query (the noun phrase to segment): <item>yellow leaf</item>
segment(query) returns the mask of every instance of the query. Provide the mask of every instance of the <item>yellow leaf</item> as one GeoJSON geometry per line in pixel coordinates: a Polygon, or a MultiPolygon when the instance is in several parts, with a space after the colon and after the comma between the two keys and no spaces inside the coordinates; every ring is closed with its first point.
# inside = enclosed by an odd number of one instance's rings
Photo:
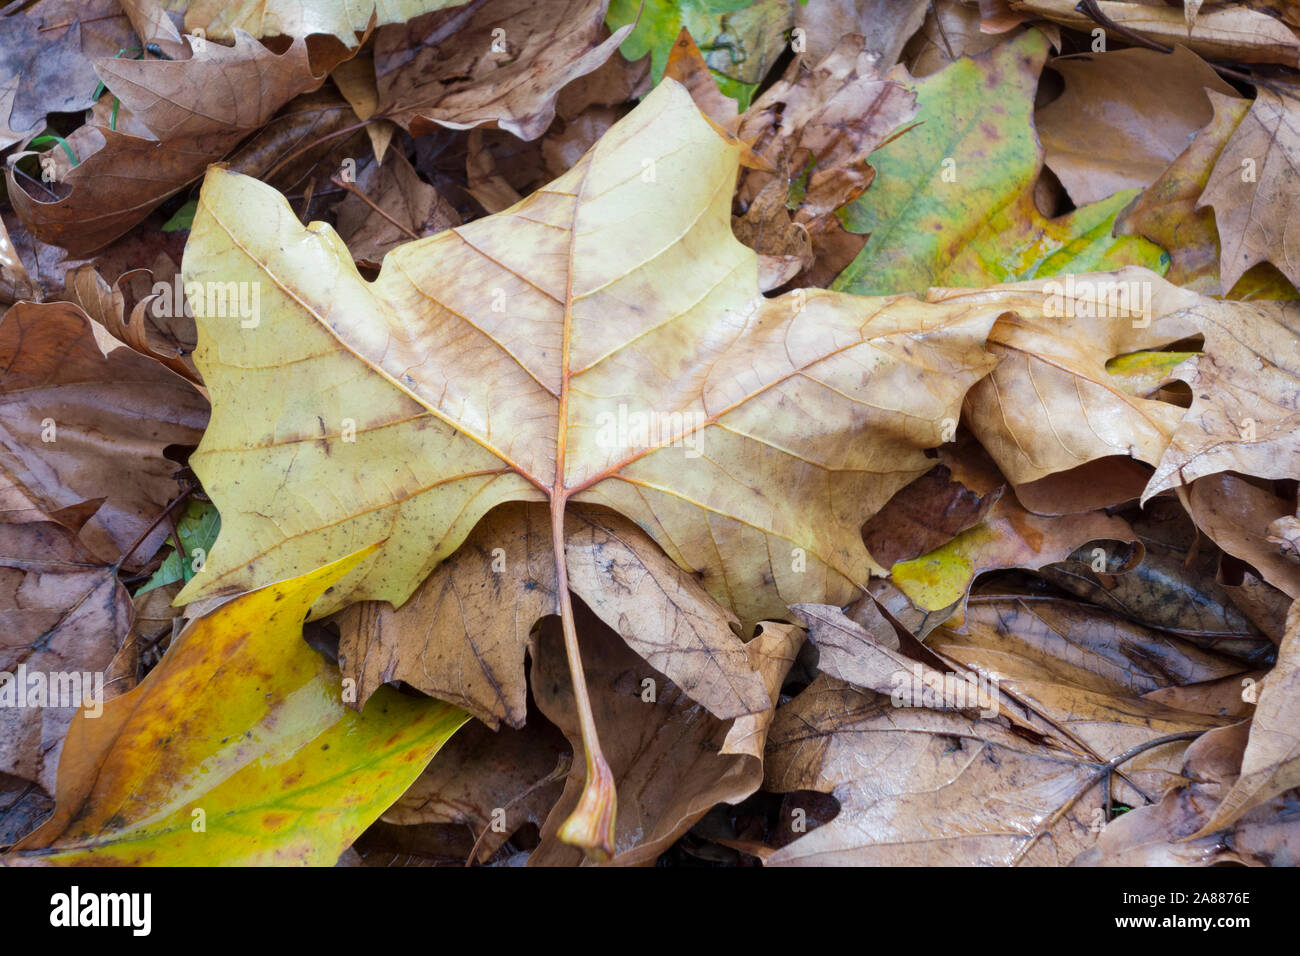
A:
{"type": "Polygon", "coordinates": [[[375,693],[361,716],[345,706],[338,671],[301,639],[301,624],[314,600],[366,555],[362,551],[300,577],[239,597],[190,624],[140,686],[102,706],[102,715],[82,709],[72,723],[61,759],[54,816],[0,861],[20,865],[183,865],[334,864],[343,850],[413,782],[437,750],[469,717],[443,701],[406,697],[387,687],[375,693]]]}

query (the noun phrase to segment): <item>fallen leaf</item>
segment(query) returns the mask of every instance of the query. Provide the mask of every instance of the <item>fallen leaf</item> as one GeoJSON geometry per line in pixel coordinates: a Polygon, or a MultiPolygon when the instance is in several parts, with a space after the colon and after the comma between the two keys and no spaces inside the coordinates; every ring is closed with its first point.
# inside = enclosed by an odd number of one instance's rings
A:
{"type": "MultiPolygon", "coordinates": [[[[146,531],[180,489],[173,476],[178,465],[164,457],[165,446],[197,444],[207,418],[207,400],[188,382],[153,360],[125,347],[71,303],[17,304],[0,319],[0,367],[6,370],[0,389],[0,510],[8,521],[59,520],[59,512],[103,500],[81,532],[82,542],[103,560],[114,561],[146,531]]],[[[126,567],[137,569],[159,547],[167,531],[158,526],[126,561],[126,567]]]]}
{"type": "MultiPolygon", "coordinates": [[[[1053,516],[1038,515],[1027,511],[1005,485],[989,496],[991,503],[978,521],[941,545],[921,555],[892,565],[889,578],[920,610],[939,611],[962,600],[978,573],[1003,568],[1037,568],[1057,562],[1089,542],[1108,541],[1133,542],[1137,537],[1124,519],[1099,511],[1053,516]]],[[[943,448],[942,459],[960,483],[971,470],[997,475],[978,445],[967,444],[956,451],[943,448]]]]}
{"type": "Polygon", "coordinates": [[[1191,783],[1168,791],[1157,805],[1137,808],[1109,823],[1102,831],[1095,846],[1075,859],[1075,866],[1152,866],[1293,865],[1300,842],[1294,816],[1295,797],[1278,797],[1242,817],[1229,829],[1203,836],[1196,835],[1239,772],[1249,723],[1244,722],[1205,733],[1188,749],[1182,773],[1191,783]]]}
{"type": "MultiPolygon", "coordinates": [[[[648,865],[718,802],[738,803],[759,788],[762,778],[762,752],[779,688],[804,636],[791,625],[764,623],[761,631],[745,648],[753,669],[761,674],[769,696],[765,712],[726,722],[707,714],[667,677],[646,664],[608,631],[585,615],[587,626],[581,626],[584,667],[593,690],[593,706],[621,798],[617,824],[614,865],[648,865]]],[[[559,827],[577,805],[584,780],[581,767],[582,742],[557,627],[544,625],[533,667],[532,682],[539,709],[564,731],[574,749],[574,766],[564,791],[542,829],[542,842],[528,862],[534,866],[578,865],[582,853],[556,839],[559,827]]]]}
{"type": "Polygon", "coordinates": [[[142,220],[149,212],[269,120],[278,108],[297,94],[320,85],[325,77],[312,74],[305,43],[298,41],[280,56],[244,35],[231,48],[208,42],[187,61],[98,59],[94,68],[125,109],[154,137],[147,138],[91,124],[81,127],[67,140],[81,161],[58,180],[68,194],[52,201],[32,196],[14,176],[14,163],[24,155],[10,157],[7,178],[10,202],[30,232],[79,256],[101,248],[142,220]]]}
{"type": "Polygon", "coordinates": [[[362,557],[355,554],[305,575],[238,598],[190,625],[138,688],[108,703],[98,720],[79,715],[69,732],[61,762],[55,815],[0,860],[9,864],[80,865],[172,865],[198,861],[242,865],[278,863],[332,865],[355,837],[402,793],[468,715],[445,703],[404,697],[391,689],[377,693],[362,716],[342,705],[337,671],[299,638],[303,616],[318,596],[362,557]]]}
{"type": "Polygon", "coordinates": [[[909,41],[903,52],[902,59],[912,76],[919,79],[937,72],[962,56],[972,57],[999,45],[1006,38],[999,34],[982,32],[980,10],[957,0],[935,0],[929,7],[922,25],[909,41]]]}
{"type": "Polygon", "coordinates": [[[898,62],[904,47],[912,36],[920,29],[930,7],[926,0],[810,0],[795,7],[795,26],[803,31],[804,50],[798,51],[815,63],[827,56],[850,34],[862,35],[865,41],[864,50],[874,57],[878,72],[887,72],[898,62]]]}
{"type": "MultiPolygon", "coordinates": [[[[924,645],[951,666],[960,666],[1046,719],[1076,745],[1082,744],[1098,763],[1114,759],[1134,748],[1167,736],[1211,729],[1232,719],[1173,707],[1152,698],[1150,693],[1163,688],[1199,684],[1246,672],[1243,663],[1203,651],[1189,642],[1124,621],[1088,605],[1052,598],[980,596],[969,599],[961,626],[943,625],[928,636],[924,645]]],[[[1121,801],[1141,802],[1140,794],[1152,799],[1177,783],[1185,741],[1172,741],[1139,754],[1119,768],[1124,777],[1115,781],[1121,801]]]]}
{"type": "MultiPolygon", "coordinates": [[[[790,191],[787,182],[801,182],[792,218],[815,235],[828,226],[827,220],[841,207],[863,195],[875,175],[866,158],[907,124],[916,113],[916,96],[904,86],[904,71],[881,76],[867,47],[859,37],[847,37],[814,66],[801,60],[792,64],[783,77],[766,90],[741,117],[737,136],[773,169],[783,171],[783,191],[790,191]]],[[[758,169],[747,170],[736,193],[742,203],[750,203],[779,178],[776,173],[758,169]]]]}
{"type": "Polygon", "coordinates": [[[168,543],[173,549],[145,584],[134,593],[136,597],[160,587],[189,581],[202,566],[219,532],[220,518],[215,508],[208,502],[192,500],[176,521],[176,532],[168,539],[168,543]]]}
{"type": "Polygon", "coordinates": [[[1300,598],[1300,567],[1286,558],[1276,544],[1268,540],[1269,527],[1273,521],[1290,513],[1290,507],[1286,501],[1236,475],[1219,474],[1200,479],[1179,489],[1179,496],[1198,528],[1228,553],[1252,565],[1266,580],[1293,599],[1300,598]]]}
{"type": "Polygon", "coordinates": [[[1206,94],[1213,108],[1213,118],[1196,135],[1184,151],[1115,220],[1116,235],[1142,235],[1168,250],[1172,261],[1165,278],[1172,283],[1205,294],[1220,295],[1223,291],[1219,275],[1220,244],[1213,209],[1197,207],[1214,165],[1229,138],[1248,110],[1250,102],[1235,96],[1225,96],[1211,91],[1206,94]]]}
{"type": "Polygon", "coordinates": [[[68,728],[82,703],[95,713],[92,697],[103,703],[106,669],[125,640],[133,619],[130,596],[116,578],[116,566],[104,564],[88,551],[71,530],[45,521],[20,524],[0,524],[0,656],[0,772],[35,784],[47,795],[55,793],[55,775],[68,728]]]}
{"type": "MultiPolygon", "coordinates": [[[[539,505],[507,504],[487,515],[459,548],[396,611],[378,601],[354,605],[339,616],[344,674],[358,678],[358,707],[383,682],[399,679],[426,693],[458,704],[495,727],[498,719],[521,727],[525,714],[524,656],[534,624],[557,607],[549,514],[539,505]]],[[[571,508],[566,516],[566,557],[569,586],[608,626],[616,630],[632,649],[723,720],[767,709],[767,694],[740,641],[729,627],[734,619],[711,599],[693,577],[674,565],[640,529],[627,520],[597,509],[571,508]]]]}
{"type": "MultiPolygon", "coordinates": [[[[1102,459],[1125,455],[1152,466],[1163,461],[1187,410],[1169,402],[1149,400],[1126,392],[1110,374],[1107,363],[1117,355],[1165,346],[1207,331],[1207,319],[1216,314],[1226,326],[1251,306],[1217,303],[1176,287],[1142,269],[1127,269],[1103,276],[1068,276],[1062,281],[1009,284],[983,293],[933,290],[929,297],[946,302],[986,302],[996,297],[1007,311],[990,332],[989,351],[1003,359],[992,374],[972,388],[964,405],[964,421],[1019,493],[1037,490],[1036,500],[1055,496],[1030,487],[1034,482],[1102,459]]],[[[1140,490],[1140,485],[1122,489],[1120,502],[1140,490]]],[[[1148,497],[1159,487],[1153,478],[1143,494],[1148,497]]],[[[1217,339],[1205,347],[1215,355],[1217,339]]]]}
{"type": "Polygon", "coordinates": [[[387,252],[413,237],[428,236],[460,223],[460,217],[452,206],[439,196],[436,190],[420,178],[400,150],[393,150],[385,163],[368,164],[357,177],[356,188],[369,202],[352,193],[337,208],[338,231],[358,263],[378,268],[387,252]]]}
{"type": "Polygon", "coordinates": [[[1290,230],[1296,209],[1294,197],[1297,189],[1296,163],[1300,160],[1300,130],[1297,126],[1297,114],[1288,100],[1263,86],[1220,153],[1199,203],[1213,208],[1221,244],[1220,269],[1223,285],[1231,289],[1248,269],[1261,262],[1272,262],[1294,284],[1300,283],[1300,266],[1296,262],[1290,230]]]}
{"type": "Polygon", "coordinates": [[[857,527],[899,487],[931,465],[920,449],[936,443],[964,388],[988,369],[978,345],[997,310],[927,306],[906,298],[874,300],[810,290],[768,300],[758,295],[755,254],[731,237],[728,210],[737,152],[713,132],[678,84],[666,80],[568,174],[512,210],[390,251],[377,282],[363,283],[332,229],[304,229],[272,189],[217,169],[209,173],[185,256],[187,281],[243,281],[264,289],[261,333],[218,318],[201,318],[198,363],[214,398],[215,417],[191,463],[222,515],[224,529],[204,572],[183,592],[182,599],[243,590],[350,547],[387,538],[388,543],[330,595],[319,615],[364,598],[401,603],[492,506],[506,500],[582,501],[604,505],[634,520],[748,627],[802,597],[834,601],[851,597],[872,566],[857,527]],[[375,483],[375,455],[392,460],[391,479],[375,483]],[[771,495],[774,488],[820,489],[812,499],[771,495]],[[629,230],[626,218],[649,203],[656,211],[629,230]],[[655,181],[641,175],[647,157],[657,157],[655,181]],[[356,441],[343,441],[345,418],[354,423],[356,441]]]}
{"type": "MultiPolygon", "coordinates": [[[[1181,12],[1174,7],[1160,4],[1098,0],[1098,8],[1112,23],[1165,45],[1182,44],[1208,60],[1274,63],[1295,67],[1300,56],[1300,40],[1286,25],[1271,17],[1238,4],[1225,4],[1199,14],[1194,29],[1189,29],[1181,12]]],[[[1064,26],[1088,32],[1098,26],[1094,20],[1078,9],[1074,0],[1010,0],[1010,9],[1018,13],[1044,17],[1064,26]]],[[[1127,37],[1107,29],[1107,41],[1131,42],[1127,37]]]]}
{"type": "MultiPolygon", "coordinates": [[[[555,772],[572,763],[572,752],[563,735],[551,724],[534,711],[525,727],[493,730],[475,720],[458,732],[414,783],[382,817],[383,822],[405,826],[433,824],[462,824],[477,838],[482,835],[481,847],[475,859],[486,862],[520,827],[530,823],[540,828],[562,791],[566,773],[555,772]]],[[[462,862],[470,857],[468,852],[460,855],[462,862]]]]}
{"type": "Polygon", "coordinates": [[[464,4],[465,0],[289,0],[162,0],[168,10],[184,10],[186,31],[202,30],[213,40],[232,40],[241,31],[260,37],[284,35],[304,38],[312,34],[325,34],[337,37],[347,47],[357,46],[357,34],[367,30],[373,18],[376,26],[403,22],[429,12],[464,4]]]}
{"type": "Polygon", "coordinates": [[[1192,392],[1192,404],[1180,421],[1143,495],[1144,502],[1160,491],[1185,485],[1199,478],[1232,470],[1262,478],[1293,478],[1300,475],[1300,304],[1259,301],[1246,303],[1218,302],[1201,297],[1185,312],[1204,336],[1203,355],[1187,362],[1172,374],[1188,383],[1192,392]]]}
{"type": "Polygon", "coordinates": [[[438,125],[460,130],[490,123],[527,141],[541,136],[554,117],[558,93],[570,81],[595,70],[612,55],[629,31],[625,28],[600,41],[607,0],[570,0],[542,5],[522,0],[476,0],[468,5],[379,30],[375,44],[375,65],[380,114],[418,136],[438,125]]]}
{"type": "Polygon", "coordinates": [[[309,193],[312,189],[325,187],[325,181],[334,176],[354,178],[363,165],[368,141],[367,132],[375,129],[379,121],[358,129],[352,106],[334,91],[324,88],[296,96],[223,160],[223,165],[232,170],[264,181],[287,194],[309,193]]]}
{"type": "MultiPolygon", "coordinates": [[[[652,80],[657,83],[662,77],[673,46],[683,29],[707,45],[720,41],[725,44],[725,52],[736,50],[723,26],[723,16],[749,8],[756,0],[638,0],[611,0],[606,21],[612,31],[632,27],[619,49],[628,61],[638,61],[649,54],[652,80]]],[[[748,51],[742,45],[741,50],[747,57],[748,51]]],[[[789,8],[792,4],[779,4],[789,8]]]]}
{"type": "Polygon", "coordinates": [[[133,270],[118,277],[110,286],[92,262],[78,266],[67,273],[64,298],[78,306],[92,319],[104,327],[109,333],[141,354],[155,360],[197,385],[201,385],[201,378],[193,365],[192,354],[197,340],[193,319],[185,310],[174,310],[179,314],[161,316],[156,313],[167,310],[151,308],[157,298],[137,297],[134,288],[137,280],[157,279],[150,288],[173,289],[178,266],[164,254],[159,272],[147,269],[133,270]]]}
{"type": "Polygon", "coordinates": [[[1180,45],[1170,55],[1139,48],[1055,58],[1050,66],[1064,77],[1065,93],[1037,112],[1035,121],[1045,153],[1045,164],[1056,174],[1076,204],[1081,205],[1104,199],[1119,191],[1150,186],[1187,147],[1194,134],[1210,122],[1214,114],[1208,92],[1234,98],[1236,92],[1198,56],[1180,45]]]}
{"type": "Polygon", "coordinates": [[[75,113],[87,109],[94,103],[97,80],[90,56],[111,55],[118,47],[130,45],[131,27],[115,1],[97,0],[79,3],[48,3],[9,11],[0,21],[0,87],[0,149],[35,135],[44,127],[48,113],[75,113]],[[117,43],[113,50],[106,50],[104,38],[108,44],[117,43]]]}
{"type": "Polygon", "coordinates": [[[1128,519],[1144,550],[1138,564],[1122,574],[1111,574],[1108,567],[1096,572],[1092,568],[1094,556],[1084,551],[1065,562],[1041,568],[1038,573],[1058,587],[1101,607],[1143,624],[1192,637],[1209,638],[1252,635],[1250,619],[1234,607],[1231,596],[1217,580],[1222,553],[1198,535],[1196,527],[1180,507],[1173,519],[1159,520],[1150,507],[1143,515],[1128,519]]]}
{"type": "Polygon", "coordinates": [[[891,698],[822,675],[796,698],[778,708],[766,749],[765,789],[781,792],[812,790],[832,794],[842,807],[836,818],[768,856],[764,865],[1058,865],[1071,860],[1091,844],[1090,821],[1101,809],[1101,774],[1082,757],[1025,740],[996,721],[973,719],[960,713],[891,705],[891,698]]]}
{"type": "Polygon", "coordinates": [[[953,479],[951,469],[945,465],[938,465],[898,492],[863,528],[864,541],[874,557],[887,567],[911,559],[940,547],[980,522],[1001,494],[1001,483],[995,493],[980,493],[953,479]]]}
{"type": "Polygon", "coordinates": [[[1113,218],[1133,196],[1124,192],[1051,221],[1043,218],[1034,204],[1033,189],[1043,163],[1032,120],[1033,98],[1048,46],[1042,32],[1030,30],[977,57],[958,60],[939,72],[914,83],[918,109],[916,127],[871,155],[877,175],[873,187],[847,209],[843,223],[851,232],[871,234],[863,250],[832,287],[861,294],[925,289],[934,286],[985,286],[993,283],[1132,265],[1160,266],[1161,251],[1138,237],[1111,238],[1113,218]],[[986,90],[997,86],[997,100],[987,101],[986,90]]]}

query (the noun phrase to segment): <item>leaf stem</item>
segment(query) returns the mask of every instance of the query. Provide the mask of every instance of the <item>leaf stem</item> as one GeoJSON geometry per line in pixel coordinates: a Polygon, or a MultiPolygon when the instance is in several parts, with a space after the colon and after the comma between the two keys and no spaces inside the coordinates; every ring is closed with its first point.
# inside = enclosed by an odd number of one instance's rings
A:
{"type": "Polygon", "coordinates": [[[614,854],[614,828],[617,799],[613,775],[600,747],[581,659],[567,577],[565,550],[564,519],[566,496],[557,493],[551,497],[552,532],[561,623],[586,762],[586,778],[577,806],[558,831],[559,840],[584,850],[590,858],[599,861],[608,860],[614,854]]]}

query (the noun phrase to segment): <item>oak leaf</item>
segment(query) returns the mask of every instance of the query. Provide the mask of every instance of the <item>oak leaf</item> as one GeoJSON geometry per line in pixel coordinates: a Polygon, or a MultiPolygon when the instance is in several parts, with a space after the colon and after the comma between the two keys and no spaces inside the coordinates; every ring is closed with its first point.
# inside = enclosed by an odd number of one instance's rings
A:
{"type": "Polygon", "coordinates": [[[1065,93],[1038,112],[1035,120],[1044,147],[1046,164],[1058,177],[1078,206],[1103,199],[1116,192],[1152,184],[1187,146],[1193,134],[1209,123],[1214,113],[1207,90],[1230,98],[1235,92],[1202,59],[1181,46],[1169,54],[1139,48],[1055,58],[1051,66],[1065,78],[1065,93]]]}

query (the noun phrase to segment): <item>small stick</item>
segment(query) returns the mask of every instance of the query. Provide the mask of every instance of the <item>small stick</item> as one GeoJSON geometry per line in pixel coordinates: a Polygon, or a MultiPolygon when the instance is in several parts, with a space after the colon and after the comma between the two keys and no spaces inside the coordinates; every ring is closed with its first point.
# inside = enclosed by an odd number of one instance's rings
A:
{"type": "Polygon", "coordinates": [[[409,228],[398,221],[374,202],[353,184],[336,176],[331,176],[330,182],[362,200],[376,212],[413,240],[417,240],[421,237],[409,228]]]}

